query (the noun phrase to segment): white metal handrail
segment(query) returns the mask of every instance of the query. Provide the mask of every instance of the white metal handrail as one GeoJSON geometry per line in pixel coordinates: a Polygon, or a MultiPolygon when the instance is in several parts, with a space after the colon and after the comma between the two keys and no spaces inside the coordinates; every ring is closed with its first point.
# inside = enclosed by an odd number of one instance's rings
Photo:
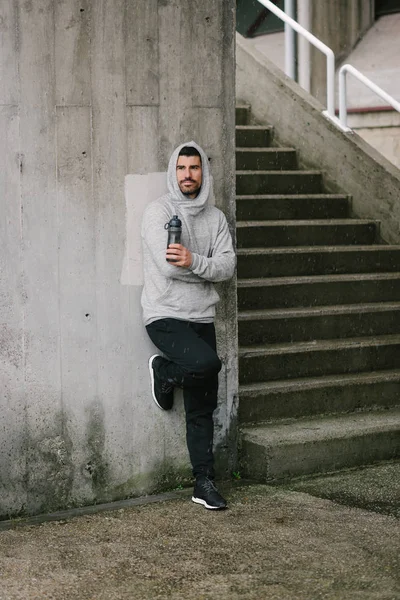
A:
{"type": "MultiPolygon", "coordinates": [[[[337,122],[335,115],[335,57],[332,50],[288,15],[269,0],[257,0],[287,24],[293,28],[297,32],[305,37],[309,42],[326,55],[327,59],[327,109],[326,113],[328,117],[337,122]]],[[[286,73],[290,76],[292,74],[286,73]]]]}
{"type": "Polygon", "coordinates": [[[400,112],[400,103],[365,76],[355,68],[349,64],[344,64],[339,71],[339,119],[342,129],[348,129],[347,124],[347,109],[346,86],[347,82],[346,75],[348,72],[354,76],[399,112],[400,112]]]}

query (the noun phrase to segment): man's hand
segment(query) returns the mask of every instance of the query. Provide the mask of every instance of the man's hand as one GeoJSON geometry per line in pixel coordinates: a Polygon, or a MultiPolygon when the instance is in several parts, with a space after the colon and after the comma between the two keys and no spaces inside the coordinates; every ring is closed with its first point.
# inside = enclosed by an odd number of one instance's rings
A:
{"type": "Polygon", "coordinates": [[[166,257],[167,261],[172,261],[171,264],[175,266],[182,267],[190,267],[192,260],[192,255],[190,251],[186,248],[180,244],[170,244],[166,252],[166,257]]]}

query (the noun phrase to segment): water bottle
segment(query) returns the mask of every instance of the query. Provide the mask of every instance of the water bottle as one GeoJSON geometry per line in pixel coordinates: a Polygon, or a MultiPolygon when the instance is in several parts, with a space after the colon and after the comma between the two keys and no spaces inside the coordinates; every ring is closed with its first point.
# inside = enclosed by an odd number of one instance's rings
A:
{"type": "MultiPolygon", "coordinates": [[[[168,223],[166,223],[164,227],[168,232],[167,249],[170,244],[180,244],[181,242],[182,224],[180,219],[175,214],[168,223]]],[[[166,259],[167,261],[172,263],[178,261],[173,259],[166,259]]]]}

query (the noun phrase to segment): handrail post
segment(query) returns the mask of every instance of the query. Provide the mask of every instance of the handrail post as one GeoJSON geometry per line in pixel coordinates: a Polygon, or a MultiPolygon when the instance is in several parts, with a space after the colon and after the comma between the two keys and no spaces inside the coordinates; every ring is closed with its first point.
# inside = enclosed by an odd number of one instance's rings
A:
{"type": "MultiPolygon", "coordinates": [[[[284,22],[285,42],[285,72],[291,79],[295,79],[295,32],[293,28],[286,22],[284,22]]],[[[284,4],[285,12],[289,17],[294,18],[294,0],[285,0],[284,4]]]]}
{"type": "Polygon", "coordinates": [[[335,57],[333,51],[329,48],[326,56],[327,56],[327,112],[330,117],[335,118],[335,57]]]}
{"type": "MultiPolygon", "coordinates": [[[[309,41],[301,34],[298,38],[298,81],[302,88],[309,92],[311,88],[310,82],[311,78],[310,72],[311,50],[309,41]]],[[[310,30],[310,0],[297,0],[297,18],[300,25],[306,30],[310,30]]]]}
{"type": "Polygon", "coordinates": [[[347,128],[347,86],[346,69],[341,68],[339,71],[339,120],[342,127],[347,128]]]}

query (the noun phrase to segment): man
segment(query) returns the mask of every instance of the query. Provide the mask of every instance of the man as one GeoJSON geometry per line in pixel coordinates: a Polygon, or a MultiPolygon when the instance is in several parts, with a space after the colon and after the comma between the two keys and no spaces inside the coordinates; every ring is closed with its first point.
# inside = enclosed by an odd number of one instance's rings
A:
{"type": "Polygon", "coordinates": [[[165,356],[155,355],[149,359],[149,366],[153,397],[158,407],[164,410],[172,409],[174,386],[183,387],[186,418],[186,439],[194,476],[196,480],[192,500],[210,509],[226,508],[226,502],[219,493],[214,483],[213,428],[213,413],[217,405],[218,379],[221,363],[216,351],[216,342],[214,324],[215,306],[220,299],[212,283],[232,278],[235,267],[235,255],[225,215],[208,201],[212,196],[212,185],[207,155],[195,142],[189,142],[178,147],[170,158],[167,177],[169,193],[150,204],[145,211],[142,223],[142,234],[144,269],[144,287],[142,297],[144,324],[152,341],[165,356]],[[167,248],[167,233],[164,226],[177,214],[182,223],[181,244],[172,244],[167,248]]]}

